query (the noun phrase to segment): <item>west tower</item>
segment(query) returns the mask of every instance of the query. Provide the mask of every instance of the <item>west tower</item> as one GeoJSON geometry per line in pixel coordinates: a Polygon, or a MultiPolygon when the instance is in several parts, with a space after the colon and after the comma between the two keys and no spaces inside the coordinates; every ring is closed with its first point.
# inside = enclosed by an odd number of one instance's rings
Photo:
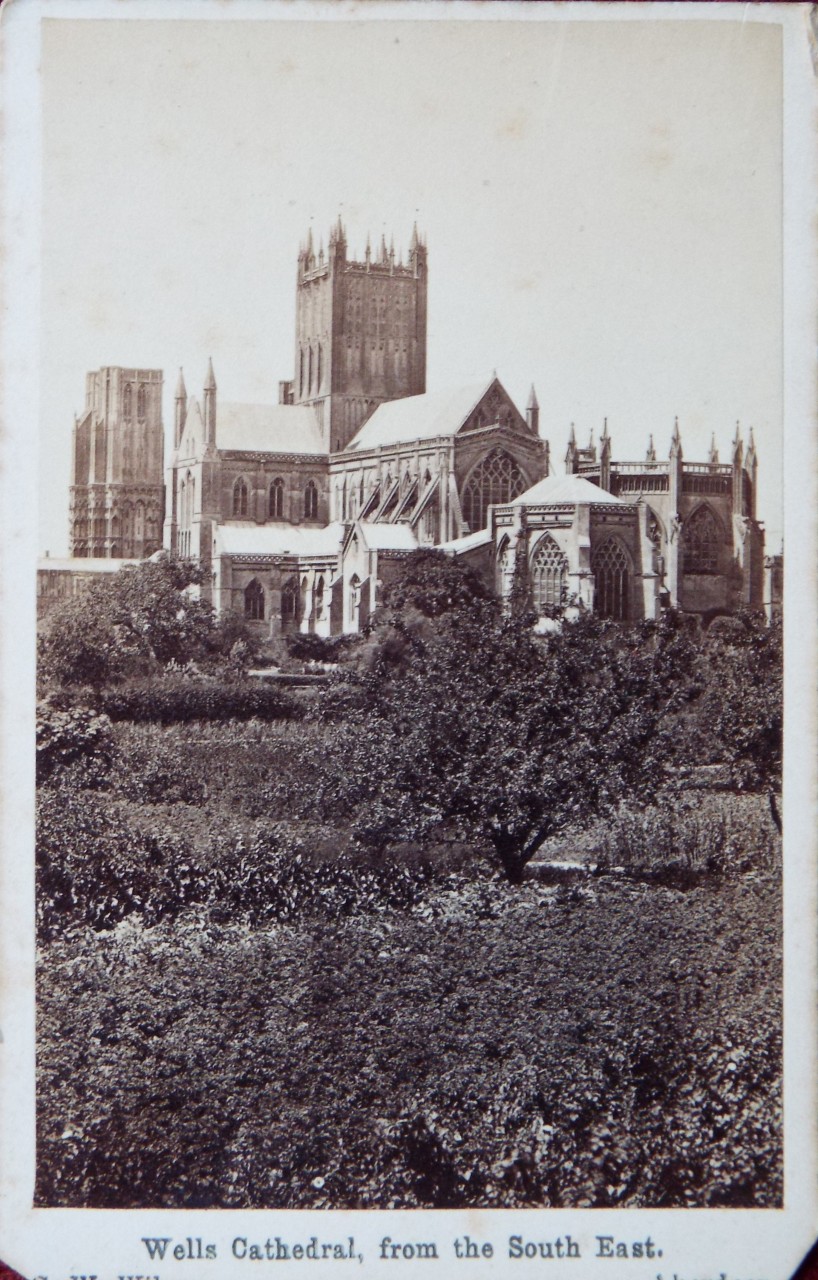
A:
{"type": "Polygon", "coordinates": [[[348,259],[345,229],[340,218],[330,234],[327,254],[321,245],[316,256],[311,232],[299,253],[297,275],[295,373],[292,385],[282,384],[281,396],[294,404],[314,404],[328,452],[340,452],[379,403],[426,392],[427,248],[414,227],[406,263],[396,257],[393,241],[388,249],[384,236],[374,256],[368,239],[363,261],[348,259]]]}
{"type": "Polygon", "coordinates": [[[84,411],[74,422],[69,539],[70,555],[79,557],[140,558],[148,556],[161,547],[164,496],[162,400],[163,371],[131,368],[105,367],[86,375],[86,399],[84,411]]]}

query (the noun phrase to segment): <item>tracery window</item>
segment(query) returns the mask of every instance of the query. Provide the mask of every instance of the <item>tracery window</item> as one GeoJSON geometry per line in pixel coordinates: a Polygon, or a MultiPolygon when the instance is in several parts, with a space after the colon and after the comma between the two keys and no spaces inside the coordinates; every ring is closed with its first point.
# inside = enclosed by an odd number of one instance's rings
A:
{"type": "Polygon", "coordinates": [[[716,518],[708,506],[703,505],[698,507],[684,526],[683,537],[683,565],[685,573],[713,573],[718,572],[720,532],[716,518]]]}
{"type": "Polygon", "coordinates": [[[246,587],[244,593],[244,607],[245,617],[249,620],[259,621],[264,619],[264,590],[258,580],[254,579],[246,587]]]}
{"type": "Polygon", "coordinates": [[[318,519],[318,495],[317,488],[313,480],[309,480],[306,486],[304,494],[304,515],[305,519],[318,519]]]}
{"type": "Polygon", "coordinates": [[[628,618],[629,612],[630,564],[624,548],[617,538],[609,537],[592,554],[591,566],[595,584],[595,612],[600,616],[620,621],[628,618]]]}
{"type": "Polygon", "coordinates": [[[236,482],[233,489],[232,515],[242,517],[247,516],[248,510],[248,486],[244,478],[240,477],[236,482]]]}
{"type": "Polygon", "coordinates": [[[538,614],[542,615],[550,608],[558,608],[563,604],[567,587],[567,562],[565,556],[551,535],[547,534],[537,544],[531,563],[531,580],[533,604],[538,614]]]}
{"type": "Polygon", "coordinates": [[[276,477],[271,485],[269,493],[269,517],[272,519],[282,519],[284,512],[284,480],[280,477],[276,477]]]}
{"type": "Polygon", "coordinates": [[[509,502],[522,493],[527,486],[526,478],[514,459],[507,452],[495,448],[485,459],[474,468],[464,487],[462,501],[463,517],[471,532],[486,528],[488,505],[509,502]]]}

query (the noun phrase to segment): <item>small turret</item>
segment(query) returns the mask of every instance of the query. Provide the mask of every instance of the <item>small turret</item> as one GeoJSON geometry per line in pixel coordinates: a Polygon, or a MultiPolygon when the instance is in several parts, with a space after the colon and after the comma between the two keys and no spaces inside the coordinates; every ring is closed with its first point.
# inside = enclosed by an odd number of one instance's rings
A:
{"type": "Polygon", "coordinates": [[[678,416],[674,417],[674,426],[671,440],[670,453],[671,458],[682,458],[682,450],[678,416]]]}
{"type": "Polygon", "coordinates": [[[539,434],[539,406],[534,386],[532,382],[526,410],[526,419],[528,427],[535,435],[539,434]]]}
{"type": "Polygon", "coordinates": [[[174,433],[175,449],[179,447],[186,422],[187,402],[187,395],[182,368],[180,367],[175,394],[174,417],[174,433]]]}
{"type": "Polygon", "coordinates": [[[611,453],[611,442],[608,430],[607,417],[604,417],[603,431],[600,442],[601,447],[600,452],[600,487],[606,491],[610,491],[611,453]]]}
{"type": "Polygon", "coordinates": [[[656,462],[657,458],[655,447],[653,434],[651,433],[649,437],[649,441],[645,460],[647,463],[652,464],[656,462]]]}
{"type": "Polygon", "coordinates": [[[367,233],[365,252],[365,259],[366,269],[369,270],[371,263],[371,241],[369,233],[367,233]]]}
{"type": "Polygon", "coordinates": [[[719,462],[719,454],[715,439],[715,434],[713,433],[711,437],[711,442],[708,457],[708,462],[712,465],[717,465],[719,462]]]}
{"type": "Polygon", "coordinates": [[[415,276],[417,276],[425,266],[427,258],[427,248],[421,236],[419,235],[416,221],[413,228],[409,249],[408,266],[412,269],[415,276]]]}
{"type": "Polygon", "coordinates": [[[204,386],[204,420],[206,444],[215,446],[216,438],[216,424],[217,386],[213,369],[212,358],[209,358],[207,374],[204,386]]]}
{"type": "Polygon", "coordinates": [[[578,456],[574,423],[572,422],[570,426],[569,440],[565,460],[566,474],[574,474],[577,472],[578,456]]]}

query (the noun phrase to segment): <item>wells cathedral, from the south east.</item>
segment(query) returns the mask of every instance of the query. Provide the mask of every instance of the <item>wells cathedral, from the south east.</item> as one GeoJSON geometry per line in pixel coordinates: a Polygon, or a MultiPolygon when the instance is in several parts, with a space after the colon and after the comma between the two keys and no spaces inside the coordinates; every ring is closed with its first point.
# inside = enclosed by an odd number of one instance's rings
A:
{"type": "Polygon", "coordinates": [[[641,460],[615,461],[606,424],[597,445],[578,446],[572,427],[562,475],[553,474],[549,445],[541,436],[535,389],[521,413],[496,375],[448,392],[426,392],[428,249],[415,228],[405,263],[384,242],[358,262],[348,257],[345,230],[339,218],[324,254],[309,237],[298,255],[294,378],[280,383],[277,405],[223,402],[211,362],[200,397],[189,396],[181,370],[175,392],[173,446],[166,459],[161,401],[164,374],[158,370],[108,367],[87,375],[85,409],[75,422],[70,500],[70,552],[78,578],[165,550],[198,560],[206,571],[203,592],[219,611],[238,611],[270,640],[299,629],[325,635],[361,630],[378,602],[378,590],[413,549],[432,546],[465,559],[503,595],[527,577],[533,609],[544,616],[569,605],[625,621],[652,618],[669,605],[709,620],[742,608],[770,608],[781,558],[764,561],[764,529],[756,520],[757,459],[751,432],[746,452],[737,428],[728,460],[721,462],[714,442],[705,461],[686,462],[677,423],[667,457],[658,458],[652,437],[641,460]]]}

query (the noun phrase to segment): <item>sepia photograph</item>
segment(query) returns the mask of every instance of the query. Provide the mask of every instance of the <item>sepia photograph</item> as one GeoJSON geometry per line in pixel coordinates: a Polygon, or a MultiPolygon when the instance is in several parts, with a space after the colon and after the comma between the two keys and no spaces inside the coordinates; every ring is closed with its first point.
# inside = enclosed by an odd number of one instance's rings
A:
{"type": "MultiPolygon", "coordinates": [[[[784,478],[802,463],[807,501],[815,442],[787,410],[785,6],[718,6],[724,21],[682,21],[681,6],[632,5],[631,21],[590,20],[591,6],[392,6],[348,12],[344,6],[208,5],[43,6],[39,31],[39,307],[34,458],[36,570],[36,840],[31,849],[36,969],[32,1211],[783,1210],[793,1205],[784,1174],[784,847],[815,848],[784,780],[784,629],[798,564],[807,601],[815,594],[811,525],[785,550],[784,478]]],[[[306,1261],[311,1267],[452,1261],[537,1272],[545,1262],[619,1260],[618,1276],[659,1275],[663,1250],[655,1232],[620,1235],[610,1214],[580,1231],[571,1217],[519,1216],[489,1237],[464,1216],[450,1246],[404,1217],[373,1221],[370,1245],[342,1214],[203,1233],[167,1215],[134,1235],[143,1267],[193,1275],[179,1264],[306,1261]]]]}

